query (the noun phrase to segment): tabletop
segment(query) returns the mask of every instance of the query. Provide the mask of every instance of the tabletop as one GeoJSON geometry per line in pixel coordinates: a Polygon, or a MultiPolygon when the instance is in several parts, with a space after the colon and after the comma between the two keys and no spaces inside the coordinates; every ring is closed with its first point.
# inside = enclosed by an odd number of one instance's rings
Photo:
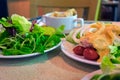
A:
{"type": "Polygon", "coordinates": [[[65,55],[64,54],[61,50],[60,45],[58,48],[51,51],[45,54],[41,55],[34,56],[25,58],[13,59],[0,59],[0,80],[80,80],[87,74],[94,71],[99,69],[99,66],[92,65],[79,62],[71,59],[65,55]]]}

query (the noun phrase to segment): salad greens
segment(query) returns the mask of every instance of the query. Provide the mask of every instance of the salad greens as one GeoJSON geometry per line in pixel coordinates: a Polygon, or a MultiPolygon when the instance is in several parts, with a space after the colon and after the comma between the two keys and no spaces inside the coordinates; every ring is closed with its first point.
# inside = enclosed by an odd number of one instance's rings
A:
{"type": "Polygon", "coordinates": [[[115,64],[111,62],[111,60],[110,56],[104,56],[101,64],[100,67],[103,73],[104,74],[97,74],[92,77],[91,80],[119,80],[120,78],[120,64],[115,64]]]}
{"type": "Polygon", "coordinates": [[[116,73],[120,71],[120,65],[118,64],[119,65],[115,65],[115,64],[111,62],[110,57],[111,56],[104,56],[102,60],[102,62],[100,66],[101,69],[103,73],[101,74],[97,74],[93,76],[90,80],[119,80],[120,78],[120,73],[116,73]],[[114,72],[115,72],[115,73],[114,74],[114,72]]]}
{"type": "Polygon", "coordinates": [[[4,28],[4,32],[3,30],[0,34],[0,49],[2,50],[2,54],[5,55],[20,55],[29,54],[37,52],[42,53],[40,54],[44,53],[45,50],[50,48],[58,44],[59,43],[60,43],[62,37],[65,37],[63,33],[62,33],[64,30],[64,26],[62,25],[56,29],[50,26],[39,26],[36,22],[36,21],[31,22],[27,20],[24,16],[21,16],[17,14],[13,14],[11,17],[7,18],[1,18],[0,20],[0,24],[2,24],[4,28]]]}
{"type": "Polygon", "coordinates": [[[115,66],[111,61],[109,57],[110,56],[104,56],[101,64],[100,67],[103,73],[106,74],[112,72],[112,70],[116,69],[115,68],[115,66]]]}
{"type": "Polygon", "coordinates": [[[15,14],[11,16],[12,24],[14,24],[13,27],[15,27],[18,33],[19,32],[23,32],[24,33],[29,32],[29,30],[31,26],[31,22],[28,21],[24,16],[20,16],[20,15],[15,14]]]}
{"type": "Polygon", "coordinates": [[[31,26],[31,22],[30,22],[23,16],[17,15],[19,14],[15,14],[10,17],[12,18],[7,18],[7,19],[3,17],[0,21],[1,24],[5,27],[12,27],[16,29],[18,33],[23,32],[24,33],[29,32],[29,30],[31,26]]]}
{"type": "Polygon", "coordinates": [[[118,63],[116,64],[120,63],[120,46],[112,45],[110,47],[109,45],[110,51],[111,61],[114,63],[118,63]]]}

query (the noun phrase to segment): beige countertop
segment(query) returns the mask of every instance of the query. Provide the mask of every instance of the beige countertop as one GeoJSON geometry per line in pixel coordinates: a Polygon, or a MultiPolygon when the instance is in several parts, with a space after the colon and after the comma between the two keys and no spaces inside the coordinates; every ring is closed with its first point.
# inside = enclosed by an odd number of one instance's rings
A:
{"type": "Polygon", "coordinates": [[[0,59],[0,80],[79,80],[87,74],[100,68],[98,67],[100,66],[96,66],[83,63],[73,60],[68,57],[61,51],[61,50],[59,46],[58,48],[46,54],[35,56],[27,58],[15,59],[0,59]]]}

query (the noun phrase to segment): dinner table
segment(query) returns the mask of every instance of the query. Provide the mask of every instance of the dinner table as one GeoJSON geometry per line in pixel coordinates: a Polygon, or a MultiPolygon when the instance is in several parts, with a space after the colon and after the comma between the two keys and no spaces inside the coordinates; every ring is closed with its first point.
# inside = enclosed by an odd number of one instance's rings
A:
{"type": "MultiPolygon", "coordinates": [[[[31,56],[15,58],[0,58],[0,80],[81,80],[83,77],[92,72],[100,69],[99,65],[94,65],[78,61],[71,58],[65,55],[63,51],[61,50],[61,46],[59,46],[54,49],[50,51],[45,53],[46,54],[42,54],[31,56]]],[[[90,23],[92,22],[87,22],[90,23]]]]}

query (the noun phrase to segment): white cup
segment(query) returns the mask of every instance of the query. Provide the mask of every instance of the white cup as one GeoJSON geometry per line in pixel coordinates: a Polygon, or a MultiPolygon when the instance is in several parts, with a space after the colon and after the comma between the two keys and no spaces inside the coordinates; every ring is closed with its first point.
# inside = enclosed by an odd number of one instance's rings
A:
{"type": "Polygon", "coordinates": [[[49,16],[53,13],[48,13],[44,15],[43,16],[43,23],[44,21],[46,25],[51,26],[56,28],[62,25],[66,26],[65,27],[65,31],[66,33],[73,29],[73,28],[78,27],[78,24],[80,24],[81,28],[84,24],[84,19],[82,18],[77,18],[77,15],[65,17],[55,17],[49,16]]]}

